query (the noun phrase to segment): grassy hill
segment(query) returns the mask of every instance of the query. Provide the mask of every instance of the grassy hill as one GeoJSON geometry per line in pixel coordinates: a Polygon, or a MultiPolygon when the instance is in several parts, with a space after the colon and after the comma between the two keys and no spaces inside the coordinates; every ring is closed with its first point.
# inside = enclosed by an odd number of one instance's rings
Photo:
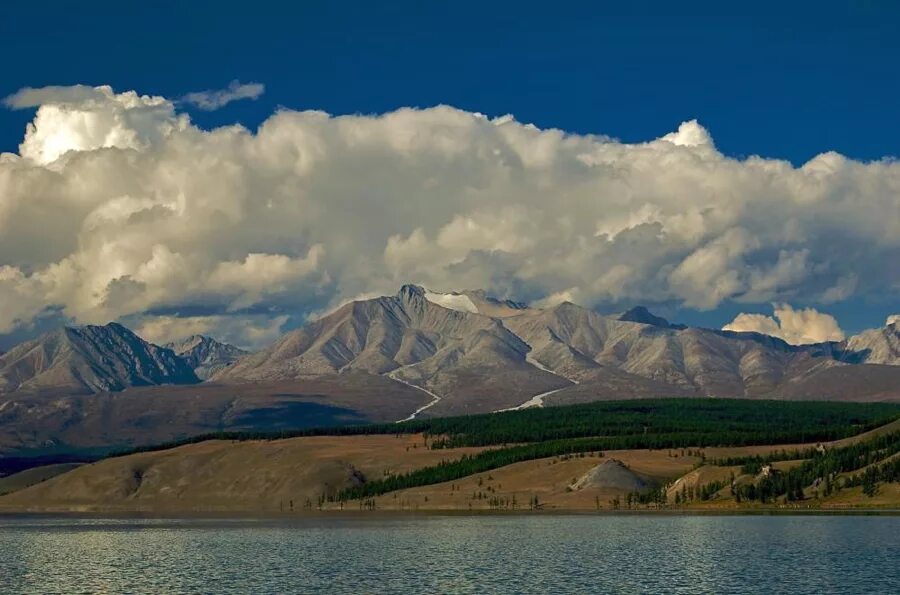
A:
{"type": "Polygon", "coordinates": [[[693,399],[613,402],[411,422],[259,434],[220,434],[107,458],[0,497],[0,510],[82,510],[163,512],[296,512],[323,509],[544,509],[748,507],[852,505],[854,491],[861,493],[861,505],[891,505],[895,491],[900,440],[900,406],[893,404],[861,404],[693,399]],[[627,494],[601,483],[576,481],[612,458],[645,480],[650,489],[627,494]]]}

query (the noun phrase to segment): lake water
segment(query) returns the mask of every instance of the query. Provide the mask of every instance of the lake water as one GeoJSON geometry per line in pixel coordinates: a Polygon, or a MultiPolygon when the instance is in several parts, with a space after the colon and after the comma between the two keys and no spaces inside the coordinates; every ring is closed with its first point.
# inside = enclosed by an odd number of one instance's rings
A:
{"type": "Polygon", "coordinates": [[[900,516],[560,516],[538,515],[498,516],[373,516],[367,517],[328,516],[285,520],[149,520],[0,517],[0,591],[6,593],[439,593],[900,593],[900,516]]]}

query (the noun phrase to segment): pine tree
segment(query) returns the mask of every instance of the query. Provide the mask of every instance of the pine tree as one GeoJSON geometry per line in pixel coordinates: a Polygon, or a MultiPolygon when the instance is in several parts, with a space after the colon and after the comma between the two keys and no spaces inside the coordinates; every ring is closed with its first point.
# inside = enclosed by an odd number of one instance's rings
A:
{"type": "Polygon", "coordinates": [[[869,467],[863,475],[862,492],[869,497],[874,497],[878,492],[878,484],[876,480],[875,468],[869,467]]]}

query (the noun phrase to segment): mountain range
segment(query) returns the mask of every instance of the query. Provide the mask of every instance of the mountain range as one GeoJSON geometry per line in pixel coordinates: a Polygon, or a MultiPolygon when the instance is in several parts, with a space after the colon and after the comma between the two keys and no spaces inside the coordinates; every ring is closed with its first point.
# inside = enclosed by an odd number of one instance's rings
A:
{"type": "Polygon", "coordinates": [[[568,302],[544,309],[493,298],[480,291],[438,293],[407,284],[394,295],[350,302],[254,353],[198,335],[162,346],[151,345],[120,324],[60,329],[17,346],[0,356],[0,425],[20,448],[56,438],[51,428],[87,424],[83,417],[119,415],[121,424],[141,410],[141,403],[122,405],[137,398],[157,408],[154,419],[132,429],[127,444],[189,434],[206,429],[268,428],[279,415],[297,425],[330,423],[326,411],[343,420],[391,421],[402,418],[477,413],[539,405],[565,404],[607,399],[683,396],[841,400],[900,400],[900,322],[869,330],[843,341],[796,346],[766,335],[694,328],[673,324],[641,307],[616,315],[603,315],[568,302]],[[166,434],[167,415],[193,420],[166,434]],[[168,401],[157,396],[160,392],[173,396],[168,401]],[[321,409],[309,416],[311,403],[321,409]],[[78,419],[64,412],[82,411],[78,419]]]}

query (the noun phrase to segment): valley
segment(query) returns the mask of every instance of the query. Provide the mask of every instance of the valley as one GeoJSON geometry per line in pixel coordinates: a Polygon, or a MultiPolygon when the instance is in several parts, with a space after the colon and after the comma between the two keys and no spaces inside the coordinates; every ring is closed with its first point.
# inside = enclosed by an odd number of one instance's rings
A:
{"type": "Polygon", "coordinates": [[[429,398],[419,390],[380,376],[346,374],[338,378],[311,378],[302,382],[276,381],[237,386],[206,383],[180,386],[138,387],[119,392],[68,395],[52,392],[0,396],[0,465],[4,456],[31,456],[73,453],[100,455],[125,448],[158,443],[211,432],[257,430],[279,431],[322,426],[395,421],[427,403],[429,398]]]}

